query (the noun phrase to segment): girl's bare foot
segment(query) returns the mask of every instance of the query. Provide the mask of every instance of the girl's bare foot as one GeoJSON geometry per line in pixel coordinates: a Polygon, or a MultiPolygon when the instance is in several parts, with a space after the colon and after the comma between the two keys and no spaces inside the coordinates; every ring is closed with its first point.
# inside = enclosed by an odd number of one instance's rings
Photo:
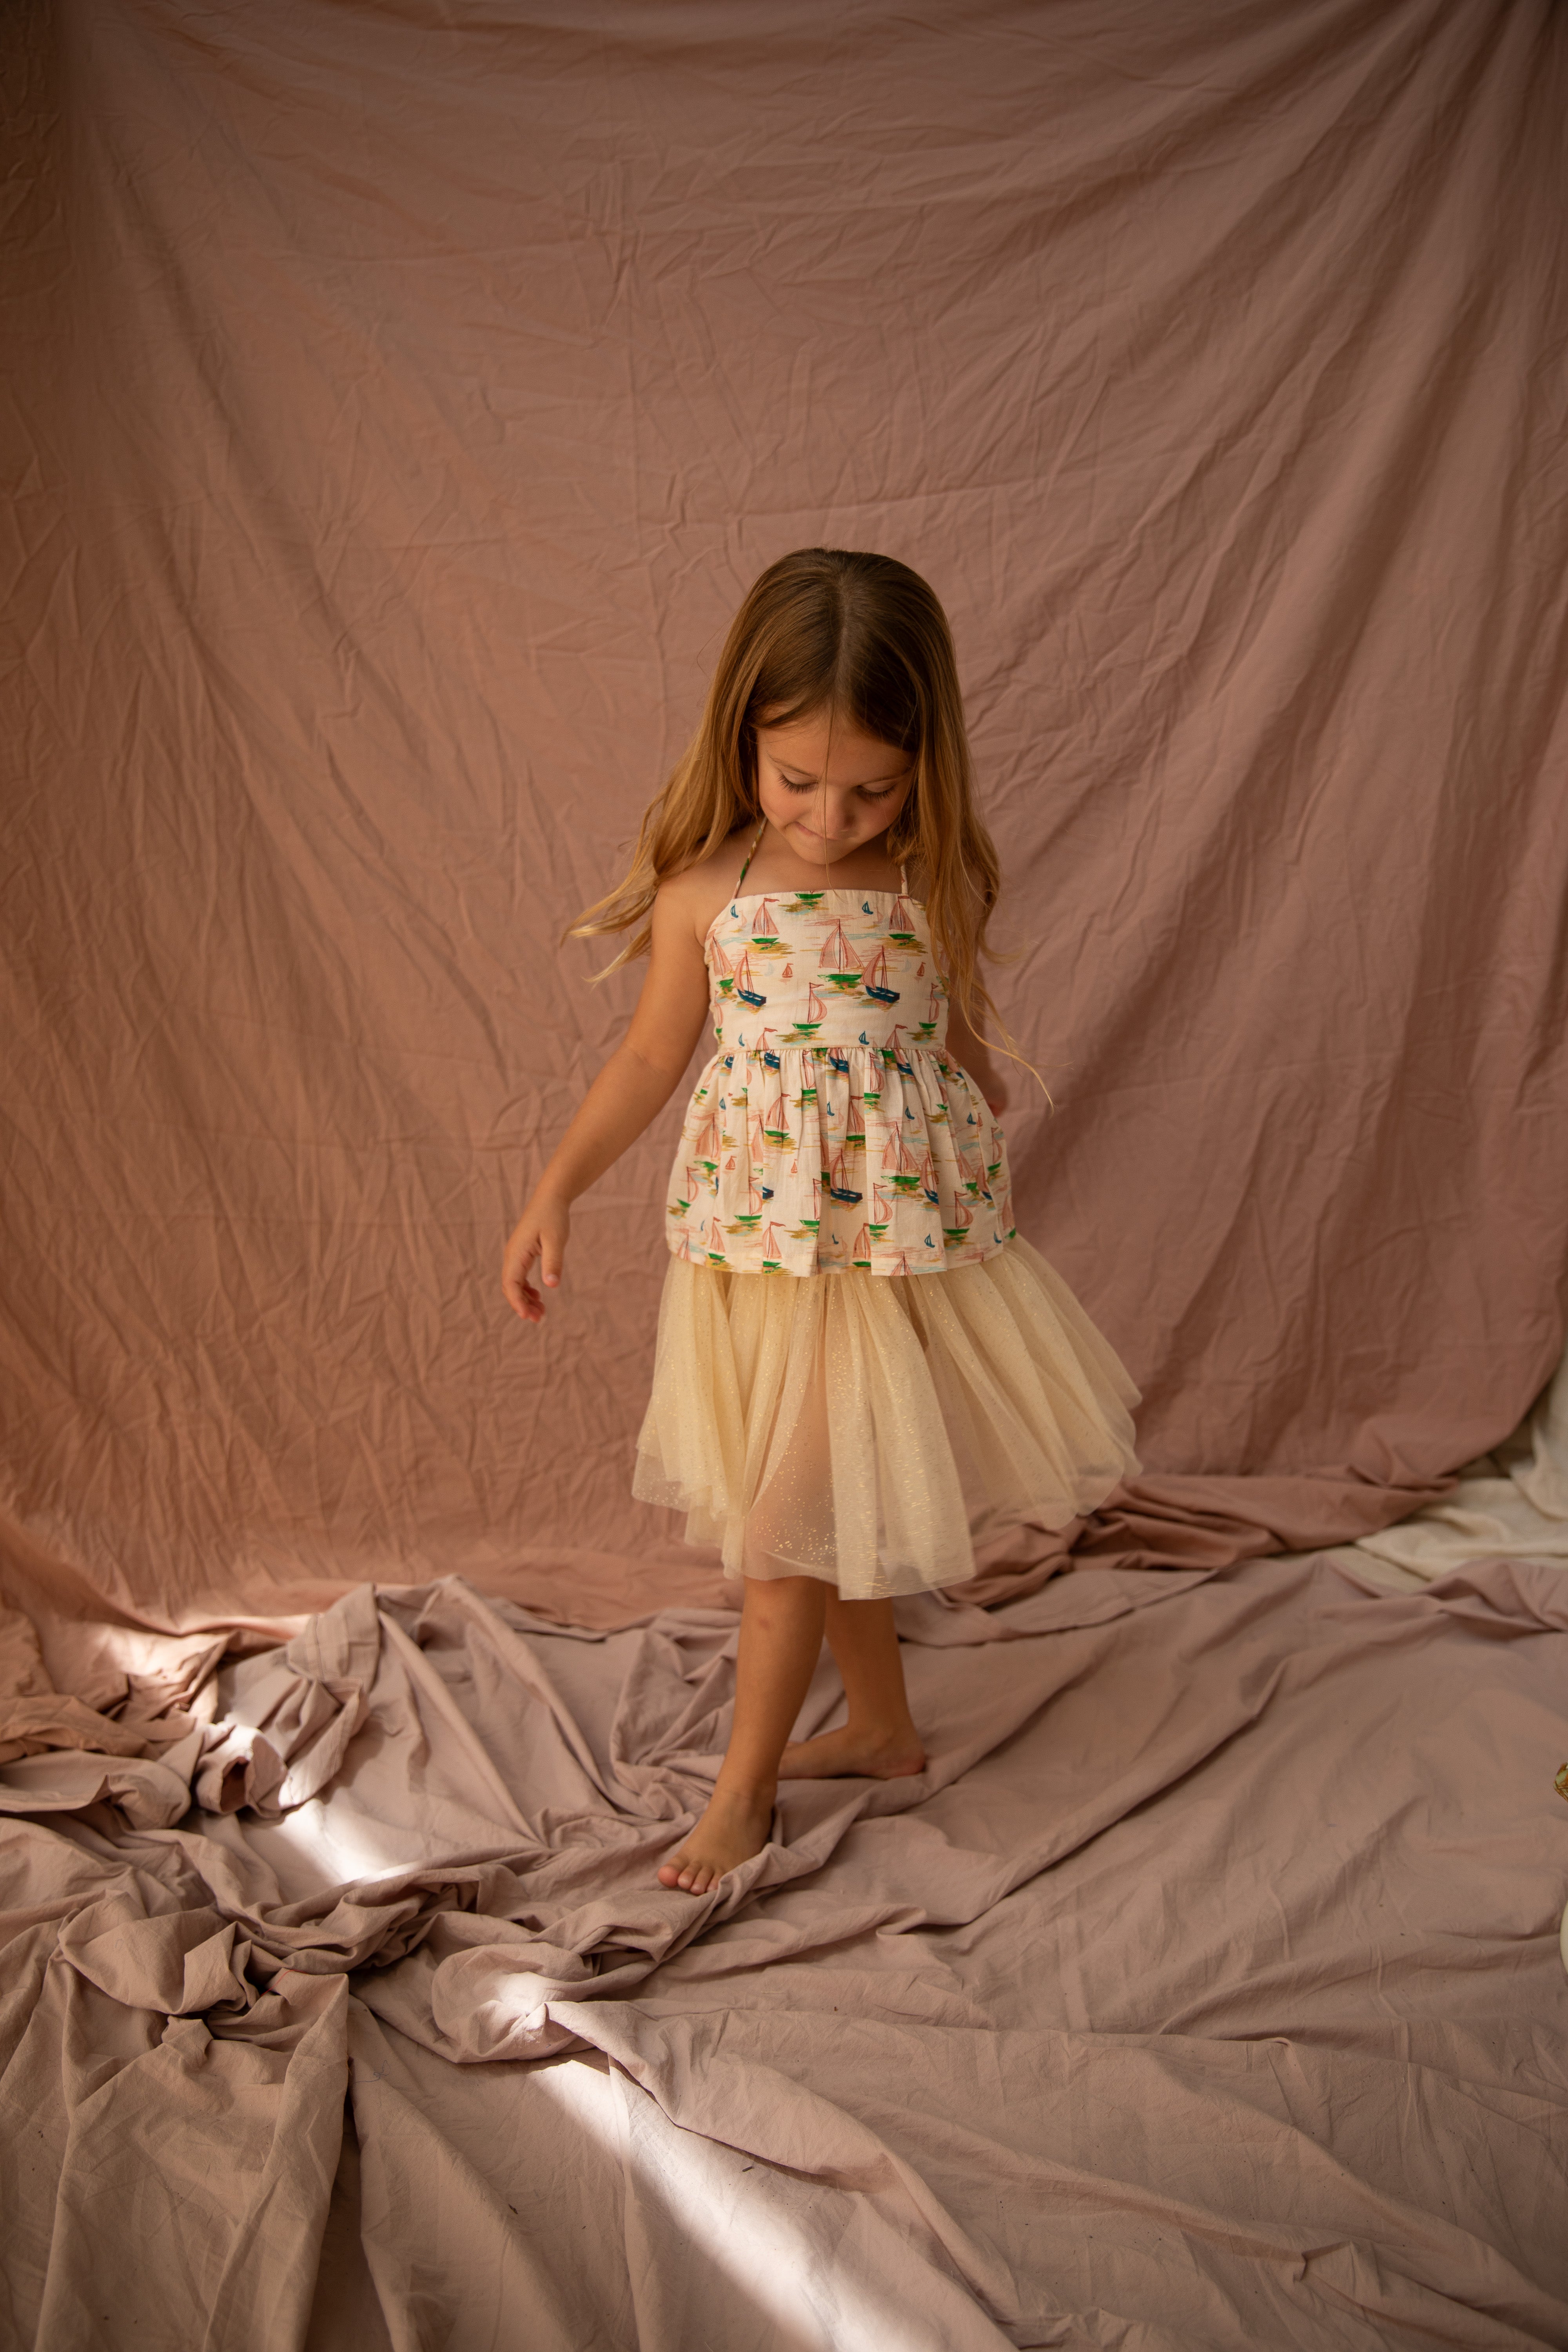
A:
{"type": "Polygon", "coordinates": [[[923,1748],[912,1726],[907,1731],[861,1730],[847,1727],[785,1746],[779,1767],[779,1779],[829,1777],[872,1777],[887,1779],[916,1775],[923,1769],[927,1761],[923,1748]]]}
{"type": "Polygon", "coordinates": [[[716,1787],[713,1796],[685,1843],[657,1871],[660,1885],[698,1894],[710,1890],[725,1874],[760,1852],[768,1840],[773,1812],[773,1799],[736,1794],[716,1787]]]}

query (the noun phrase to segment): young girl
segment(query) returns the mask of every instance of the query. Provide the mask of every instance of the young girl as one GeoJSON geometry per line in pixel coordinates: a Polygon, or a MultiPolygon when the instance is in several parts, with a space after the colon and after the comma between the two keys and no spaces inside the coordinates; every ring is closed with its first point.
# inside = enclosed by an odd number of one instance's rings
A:
{"type": "Polygon", "coordinates": [[[973,1576],[970,1512],[988,1507],[1056,1528],[1095,1507],[1137,1465],[1130,1411],[1141,1392],[1061,1277],[1014,1227],[1001,1113],[1007,1095],[973,1024],[995,1011],[975,969],[999,887],[995,852],[976,814],[951,635],[937,599],[917,573],[884,556],[808,549],[777,562],[755,583],[731,628],[695,742],[644,818],[629,877],[574,926],[574,935],[634,930],[615,965],[650,949],[649,971],[625,1040],[595,1079],[505,1247],[502,1287],[530,1322],[560,1281],[572,1202],[625,1151],[670,1097],[710,1017],[717,1045],[692,1093],[668,1190],[666,1272],[651,1399],[638,1442],[634,1493],[686,1510],[688,1540],[719,1544],[726,1576],[744,1578],[731,1737],[707,1809],[658,1877],[700,1895],[767,1843],[779,1777],[918,1774],[926,1759],[905,1695],[892,1599],[973,1576]],[[789,1743],[826,1633],[846,1686],[844,1727],[789,1743]]]}

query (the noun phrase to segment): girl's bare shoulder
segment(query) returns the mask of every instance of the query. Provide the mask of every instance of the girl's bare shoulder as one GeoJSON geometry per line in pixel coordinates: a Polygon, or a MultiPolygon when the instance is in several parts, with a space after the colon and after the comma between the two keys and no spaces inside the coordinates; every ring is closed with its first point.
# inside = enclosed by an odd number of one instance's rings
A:
{"type": "Polygon", "coordinates": [[[718,914],[731,898],[751,835],[743,825],[714,851],[662,881],[658,893],[658,903],[682,922],[689,921],[696,938],[703,940],[718,914]]]}

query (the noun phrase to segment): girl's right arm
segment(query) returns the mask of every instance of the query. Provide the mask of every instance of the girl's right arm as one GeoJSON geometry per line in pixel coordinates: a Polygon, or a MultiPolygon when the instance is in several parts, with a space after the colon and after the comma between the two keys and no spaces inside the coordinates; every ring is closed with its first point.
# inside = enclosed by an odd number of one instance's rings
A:
{"type": "Polygon", "coordinates": [[[536,1323],[544,1316],[544,1299],[527,1277],[537,1257],[544,1287],[558,1287],[573,1201],[596,1181],[644,1131],[669,1098],[689,1064],[709,1013],[708,974],[696,918],[703,895],[701,882],[689,873],[663,885],[654,903],[649,969],[624,1040],[597,1075],[537,1185],[503,1252],[502,1286],[509,1302],[522,1318],[536,1323]]]}

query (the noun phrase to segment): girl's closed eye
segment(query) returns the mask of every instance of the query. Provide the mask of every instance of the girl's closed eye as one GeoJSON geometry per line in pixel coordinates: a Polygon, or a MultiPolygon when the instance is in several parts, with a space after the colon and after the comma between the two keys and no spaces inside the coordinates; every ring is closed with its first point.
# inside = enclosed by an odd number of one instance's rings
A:
{"type": "MultiPolygon", "coordinates": [[[[786,778],[780,778],[785,788],[791,793],[815,793],[820,789],[816,783],[786,778]]],[[[861,797],[869,802],[879,802],[888,799],[899,786],[895,783],[877,790],[861,789],[861,797]]]]}

